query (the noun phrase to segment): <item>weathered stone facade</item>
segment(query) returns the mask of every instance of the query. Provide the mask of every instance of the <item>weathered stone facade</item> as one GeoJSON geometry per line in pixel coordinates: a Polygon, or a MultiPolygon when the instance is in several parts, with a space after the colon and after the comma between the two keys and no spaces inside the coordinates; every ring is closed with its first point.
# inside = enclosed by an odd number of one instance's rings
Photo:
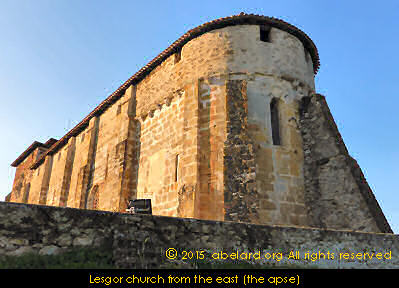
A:
{"type": "Polygon", "coordinates": [[[60,140],[47,146],[41,156],[37,157],[38,150],[28,149],[12,164],[18,168],[9,201],[98,210],[125,212],[128,199],[151,198],[153,214],[213,220],[225,220],[263,224],[275,224],[356,230],[374,232],[392,232],[357,164],[348,154],[338,132],[328,127],[334,125],[326,103],[314,92],[314,76],[320,66],[316,47],[306,34],[284,21],[257,15],[240,14],[207,23],[189,31],[121,86],[60,140]],[[29,189],[23,198],[20,190],[29,189]]]}
{"type": "Polygon", "coordinates": [[[151,268],[180,267],[185,268],[196,267],[196,262],[219,264],[228,263],[247,263],[272,266],[314,268],[399,268],[399,235],[384,233],[372,233],[311,228],[263,225],[225,221],[218,221],[147,215],[136,215],[59,207],[0,202],[0,258],[4,255],[11,255],[15,256],[33,253],[40,255],[51,255],[58,254],[81,247],[90,247],[111,251],[113,261],[118,268],[151,268]],[[241,256],[237,262],[232,259],[217,259],[211,255],[222,252],[230,254],[238,252],[241,256]],[[171,248],[176,249],[176,259],[168,259],[165,252],[171,248]],[[247,254],[260,252],[261,258],[243,259],[247,254]],[[351,256],[359,253],[367,257],[359,259],[351,256]],[[267,253],[277,255],[277,257],[266,259],[267,253]],[[186,256],[190,251],[195,255],[191,259],[186,256]],[[300,257],[289,259],[290,253],[300,257]]]}

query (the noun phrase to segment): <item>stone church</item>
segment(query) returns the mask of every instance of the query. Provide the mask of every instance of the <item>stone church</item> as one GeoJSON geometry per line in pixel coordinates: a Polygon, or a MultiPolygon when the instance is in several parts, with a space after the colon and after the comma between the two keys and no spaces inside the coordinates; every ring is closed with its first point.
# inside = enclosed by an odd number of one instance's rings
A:
{"type": "Polygon", "coordinates": [[[257,15],[242,13],[238,15],[213,20],[188,31],[130,78],[63,137],[42,143],[35,141],[11,165],[17,169],[12,190],[5,201],[86,209],[125,212],[129,199],[151,199],[153,215],[215,220],[391,233],[393,233],[357,162],[349,155],[328,107],[324,96],[316,93],[314,79],[319,67],[319,56],[315,44],[303,31],[279,19],[257,15]]]}

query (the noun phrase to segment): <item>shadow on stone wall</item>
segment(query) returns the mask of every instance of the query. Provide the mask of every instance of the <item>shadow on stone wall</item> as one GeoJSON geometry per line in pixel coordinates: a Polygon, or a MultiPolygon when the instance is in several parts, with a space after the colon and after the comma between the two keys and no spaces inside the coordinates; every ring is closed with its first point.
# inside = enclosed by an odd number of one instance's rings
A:
{"type": "Polygon", "coordinates": [[[238,268],[250,267],[337,268],[399,268],[399,240],[398,235],[379,233],[369,233],[349,231],[315,229],[311,228],[258,225],[252,224],[201,220],[147,215],[137,215],[107,212],[4,202],[0,202],[0,259],[4,259],[8,256],[25,255],[49,255],[71,255],[66,253],[88,249],[93,252],[85,255],[89,258],[99,252],[110,251],[109,256],[103,255],[102,259],[108,259],[102,264],[122,268],[230,268],[234,265],[238,268]],[[350,259],[358,253],[362,253],[365,259],[350,259]]]}

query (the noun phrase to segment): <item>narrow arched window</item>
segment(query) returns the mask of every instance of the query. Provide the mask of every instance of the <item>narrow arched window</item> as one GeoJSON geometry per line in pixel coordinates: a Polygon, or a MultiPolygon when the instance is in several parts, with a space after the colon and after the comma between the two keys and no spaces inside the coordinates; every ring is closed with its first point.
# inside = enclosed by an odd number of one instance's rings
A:
{"type": "Polygon", "coordinates": [[[279,111],[278,102],[276,98],[273,98],[271,102],[270,103],[271,126],[272,132],[272,137],[273,145],[281,145],[280,129],[279,118],[279,111]]]}

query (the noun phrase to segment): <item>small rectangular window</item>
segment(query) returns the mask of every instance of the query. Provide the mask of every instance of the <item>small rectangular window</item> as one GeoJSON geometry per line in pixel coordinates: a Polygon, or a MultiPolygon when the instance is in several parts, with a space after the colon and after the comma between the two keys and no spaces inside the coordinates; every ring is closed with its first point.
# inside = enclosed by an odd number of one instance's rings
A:
{"type": "Polygon", "coordinates": [[[264,25],[260,25],[260,41],[266,42],[270,42],[270,26],[264,25]]]}

